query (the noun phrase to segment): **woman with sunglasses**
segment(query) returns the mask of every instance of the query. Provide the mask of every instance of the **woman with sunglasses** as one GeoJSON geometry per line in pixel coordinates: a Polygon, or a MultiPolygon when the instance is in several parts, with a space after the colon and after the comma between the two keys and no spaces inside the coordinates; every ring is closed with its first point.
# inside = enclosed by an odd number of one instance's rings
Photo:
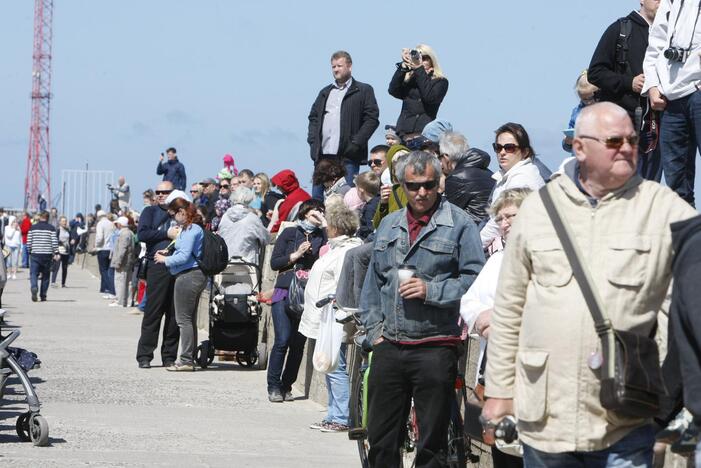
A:
{"type": "MultiPolygon", "coordinates": [[[[529,137],[523,126],[516,123],[509,122],[499,127],[495,132],[496,137],[493,147],[496,154],[500,170],[493,175],[496,184],[489,201],[490,206],[498,197],[501,193],[508,189],[519,188],[527,188],[536,191],[546,183],[534,161],[535,157],[535,152],[531,146],[529,137]]],[[[498,239],[499,235],[499,228],[492,215],[480,232],[483,247],[491,252],[499,250],[503,247],[498,239]],[[496,238],[497,242],[492,246],[496,238]]]]}
{"type": "Polygon", "coordinates": [[[203,221],[194,204],[182,198],[177,198],[168,204],[168,212],[175,220],[179,228],[175,241],[173,254],[168,255],[168,249],[158,251],[154,256],[154,262],[164,264],[175,278],[173,297],[175,312],[175,318],[180,331],[180,352],[178,360],[172,365],[165,369],[169,371],[194,371],[194,357],[197,341],[196,315],[199,298],[206,285],[207,278],[198,266],[197,259],[201,256],[204,236],[202,225],[203,221]]]}

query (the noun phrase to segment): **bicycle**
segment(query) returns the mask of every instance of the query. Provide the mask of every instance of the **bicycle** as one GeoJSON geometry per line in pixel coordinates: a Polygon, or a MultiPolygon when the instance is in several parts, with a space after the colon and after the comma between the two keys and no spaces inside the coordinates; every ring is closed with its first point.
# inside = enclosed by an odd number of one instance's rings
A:
{"type": "MultiPolygon", "coordinates": [[[[362,468],[369,468],[368,456],[370,447],[367,435],[368,414],[367,409],[367,398],[368,378],[372,360],[372,347],[368,344],[362,331],[362,325],[355,310],[343,310],[347,316],[335,319],[340,323],[347,323],[354,320],[359,332],[354,339],[355,345],[349,364],[351,388],[350,415],[351,428],[348,434],[349,439],[357,442],[361,464],[362,468]]],[[[447,466],[453,468],[463,468],[467,466],[467,460],[474,461],[465,437],[463,426],[463,421],[460,409],[460,400],[464,405],[468,399],[463,375],[459,372],[455,382],[456,396],[451,405],[451,413],[448,434],[448,443],[447,466]]],[[[413,398],[407,420],[404,440],[400,447],[400,459],[403,467],[407,468],[415,466],[416,450],[419,439],[418,423],[413,398]]],[[[328,304],[336,299],[329,297],[317,303],[317,307],[328,304]]],[[[335,309],[339,311],[339,307],[334,304],[335,309]]]]}

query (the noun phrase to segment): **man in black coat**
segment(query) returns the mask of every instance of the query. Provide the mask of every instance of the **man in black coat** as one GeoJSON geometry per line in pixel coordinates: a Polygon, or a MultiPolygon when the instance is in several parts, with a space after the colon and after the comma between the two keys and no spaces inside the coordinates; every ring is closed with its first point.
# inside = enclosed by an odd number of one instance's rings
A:
{"type": "MultiPolygon", "coordinates": [[[[668,350],[663,367],[663,373],[667,395],[663,400],[660,418],[665,425],[683,405],[692,414],[696,427],[701,428],[701,347],[701,294],[698,287],[698,279],[701,274],[701,215],[690,219],[672,224],[671,228],[675,255],[672,268],[674,277],[668,337],[668,350]]],[[[697,461],[701,456],[701,443],[697,448],[697,461]]]]}
{"type": "MultiPolygon", "coordinates": [[[[379,110],[372,86],[352,79],[352,58],[346,51],[338,51],[331,56],[332,70],[335,82],[321,89],[309,113],[308,139],[311,158],[316,166],[321,159],[342,159],[346,170],[346,181],[353,187],[353,178],[359,171],[359,166],[367,161],[367,143],[379,124],[379,110]]],[[[312,191],[312,198],[323,200],[324,187],[314,185],[312,191]]]]}
{"type": "Polygon", "coordinates": [[[492,177],[493,173],[488,169],[491,157],[484,151],[474,148],[469,148],[466,138],[458,132],[445,132],[440,139],[440,159],[443,173],[446,177],[445,182],[445,195],[448,201],[464,210],[477,225],[489,217],[487,211],[490,196],[496,183],[492,177]]]}
{"type": "MultiPolygon", "coordinates": [[[[615,103],[627,110],[632,120],[636,122],[636,108],[640,108],[643,114],[648,108],[647,99],[640,96],[644,82],[643,63],[648,43],[648,33],[659,5],[659,0],[640,0],[641,10],[631,12],[627,17],[619,19],[608,27],[601,38],[592,57],[588,70],[588,81],[600,88],[599,99],[615,103]]],[[[662,173],[659,148],[646,154],[647,144],[639,144],[641,176],[649,180],[661,181],[662,173]]],[[[640,128],[636,128],[636,132],[640,133],[640,128]]]]}
{"type": "Polygon", "coordinates": [[[173,292],[175,280],[164,264],[155,263],[154,254],[159,250],[167,248],[176,233],[171,230],[171,218],[165,205],[165,200],[174,188],[172,183],[167,180],[158,184],[155,192],[159,205],[145,207],[140,217],[137,234],[140,241],[146,244],[147,267],[146,274],[146,305],[142,321],[140,338],[138,344],[136,358],[140,368],[150,368],[150,363],[154,356],[154,351],[158,344],[159,330],[163,318],[163,339],[161,347],[161,355],[163,367],[168,367],[176,361],[179,338],[179,329],[175,319],[173,299],[173,292]]]}

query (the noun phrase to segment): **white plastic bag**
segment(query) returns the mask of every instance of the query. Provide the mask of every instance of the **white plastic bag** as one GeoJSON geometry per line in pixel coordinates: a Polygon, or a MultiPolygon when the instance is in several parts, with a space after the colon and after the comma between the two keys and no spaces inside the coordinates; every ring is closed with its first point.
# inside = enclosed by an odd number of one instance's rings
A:
{"type": "Polygon", "coordinates": [[[329,373],[334,371],[337,367],[339,362],[340,350],[343,340],[343,325],[336,322],[333,308],[330,303],[322,309],[319,332],[319,337],[315,346],[312,360],[314,368],[318,371],[324,373],[329,373]]]}

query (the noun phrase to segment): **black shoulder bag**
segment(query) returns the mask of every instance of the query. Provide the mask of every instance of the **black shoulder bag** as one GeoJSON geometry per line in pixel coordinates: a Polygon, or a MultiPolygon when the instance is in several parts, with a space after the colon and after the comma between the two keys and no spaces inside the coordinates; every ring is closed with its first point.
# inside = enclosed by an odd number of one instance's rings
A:
{"type": "Polygon", "coordinates": [[[549,191],[550,183],[538,191],[565,252],[593,319],[597,333],[601,341],[601,351],[602,355],[600,401],[604,408],[628,417],[649,418],[657,414],[660,403],[660,396],[665,394],[660,368],[658,348],[654,339],[628,331],[614,329],[610,321],[601,307],[601,301],[589,280],[589,275],[585,265],[581,263],[577,249],[549,191]]]}

